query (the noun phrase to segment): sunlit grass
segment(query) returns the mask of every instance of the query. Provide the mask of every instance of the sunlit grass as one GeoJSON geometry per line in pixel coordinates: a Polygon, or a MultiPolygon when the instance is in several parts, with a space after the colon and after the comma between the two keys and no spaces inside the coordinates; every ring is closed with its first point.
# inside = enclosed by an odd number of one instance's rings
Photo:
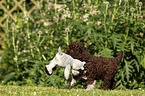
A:
{"type": "MultiPolygon", "coordinates": [[[[111,58],[118,55],[119,51],[124,51],[124,59],[122,63],[118,65],[118,72],[116,75],[117,88],[128,88],[132,89],[137,88],[144,87],[144,82],[145,54],[145,44],[144,33],[145,26],[143,14],[145,12],[143,9],[143,3],[136,0],[112,0],[112,2],[103,2],[103,0],[68,0],[67,4],[64,0],[60,0],[63,2],[57,2],[57,0],[43,0],[42,6],[38,1],[38,7],[31,15],[26,9],[25,11],[15,15],[16,22],[13,22],[9,16],[7,16],[6,21],[6,30],[3,37],[2,48],[3,52],[0,56],[0,83],[2,80],[2,84],[11,85],[25,85],[36,86],[34,85],[43,86],[54,86],[60,88],[66,88],[67,84],[64,78],[63,70],[59,67],[51,76],[47,76],[44,70],[44,66],[47,65],[57,52],[59,45],[63,51],[67,48],[70,42],[82,42],[88,49],[90,53],[95,56],[102,56],[106,57],[111,58]]],[[[33,86],[30,92],[28,91],[27,87],[15,87],[23,91],[23,93],[18,91],[17,94],[23,95],[26,90],[25,94],[26,93],[31,94],[39,92],[36,87],[37,92],[33,91],[34,87],[33,86]]],[[[0,90],[7,90],[3,92],[9,93],[8,89],[13,90],[13,87],[7,87],[0,90]]],[[[48,94],[48,89],[51,89],[51,88],[44,88],[48,94]]],[[[55,92],[56,88],[51,90],[55,92]]],[[[94,91],[97,93],[103,91],[94,91]]],[[[100,87],[102,85],[97,83],[100,87]]],[[[7,2],[7,0],[4,1],[7,2]]]]}
{"type": "Polygon", "coordinates": [[[145,93],[143,89],[129,90],[101,90],[97,89],[91,90],[86,91],[85,89],[60,89],[52,87],[38,87],[22,86],[0,86],[0,95],[3,96],[36,96],[34,95],[39,96],[145,96],[145,93]]]}

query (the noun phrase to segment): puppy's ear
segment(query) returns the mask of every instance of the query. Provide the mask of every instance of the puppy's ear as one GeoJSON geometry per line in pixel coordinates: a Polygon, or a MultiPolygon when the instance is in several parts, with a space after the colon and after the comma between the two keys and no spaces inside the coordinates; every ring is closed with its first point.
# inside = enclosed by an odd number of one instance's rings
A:
{"type": "Polygon", "coordinates": [[[58,52],[61,56],[62,54],[61,47],[58,48],[58,52]]]}

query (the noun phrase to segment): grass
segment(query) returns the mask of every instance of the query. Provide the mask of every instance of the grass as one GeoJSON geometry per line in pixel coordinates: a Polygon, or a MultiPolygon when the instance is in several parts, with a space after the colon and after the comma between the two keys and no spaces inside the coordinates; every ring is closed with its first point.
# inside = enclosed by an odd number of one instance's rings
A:
{"type": "MultiPolygon", "coordinates": [[[[112,58],[117,55],[120,50],[124,51],[124,57],[122,61],[118,66],[118,72],[116,75],[115,79],[119,88],[133,88],[144,87],[145,79],[144,73],[145,67],[145,46],[145,36],[144,32],[145,26],[143,13],[145,12],[143,8],[143,4],[137,0],[71,0],[42,0],[42,3],[37,0],[37,8],[29,15],[29,7],[31,8],[34,4],[30,3],[24,7],[25,11],[20,13],[18,8],[18,14],[15,14],[16,23],[12,20],[11,16],[6,16],[5,28],[5,32],[2,32],[3,37],[0,45],[0,50],[2,50],[2,54],[0,54],[0,81],[4,81],[4,84],[11,85],[24,85],[24,84],[33,86],[34,85],[46,86],[46,84],[49,86],[58,86],[59,88],[63,88],[67,85],[65,81],[64,76],[63,67],[61,71],[60,66],[50,77],[44,71],[44,67],[49,64],[50,61],[54,56],[57,52],[59,45],[63,50],[67,49],[68,45],[72,42],[82,42],[87,48],[90,54],[96,56],[102,56],[112,58]],[[57,4],[62,7],[56,9],[57,4]],[[103,1],[111,1],[110,3],[103,1]]],[[[92,94],[97,95],[112,94],[116,95],[120,94],[127,95],[142,94],[138,92],[133,93],[134,89],[131,94],[127,92],[131,90],[123,90],[115,90],[118,92],[110,91],[102,91],[94,90],[87,93],[84,89],[70,90],[70,92],[67,92],[68,90],[52,88],[19,87],[7,86],[2,86],[1,90],[3,91],[2,95],[47,95],[52,93],[56,95],[60,94],[63,95],[69,94],[74,95],[87,95],[92,94]],[[53,92],[49,92],[50,89],[53,92]]],[[[5,8],[9,3],[12,8],[13,0],[5,0],[5,8]]]]}
{"type": "Polygon", "coordinates": [[[116,90],[118,89],[112,90],[101,90],[97,89],[91,90],[86,91],[85,89],[60,89],[52,87],[40,87],[24,86],[0,86],[0,96],[145,96],[145,94],[144,90],[140,89],[132,90],[116,90]]]}

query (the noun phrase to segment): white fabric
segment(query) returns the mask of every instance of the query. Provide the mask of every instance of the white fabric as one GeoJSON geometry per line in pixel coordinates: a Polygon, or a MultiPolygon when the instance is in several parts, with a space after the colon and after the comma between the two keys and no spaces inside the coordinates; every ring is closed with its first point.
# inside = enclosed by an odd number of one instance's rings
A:
{"type": "Polygon", "coordinates": [[[79,69],[84,70],[84,64],[86,64],[86,62],[83,62],[77,59],[74,59],[69,55],[62,52],[60,47],[59,46],[58,52],[55,57],[51,60],[49,65],[46,66],[46,67],[49,72],[49,74],[52,74],[52,68],[53,68],[57,65],[62,67],[66,67],[64,73],[66,79],[70,78],[69,77],[69,75],[71,67],[72,65],[72,69],[74,69],[78,70],[79,69]]]}
{"type": "Polygon", "coordinates": [[[52,67],[53,69],[56,65],[54,62],[54,60],[51,60],[49,65],[46,65],[47,71],[48,69],[49,74],[52,74],[52,67]]]}
{"type": "Polygon", "coordinates": [[[80,60],[76,59],[74,59],[74,62],[72,66],[72,69],[77,69],[78,70],[79,69],[84,70],[84,64],[87,62],[81,62],[80,60]]]}
{"type": "Polygon", "coordinates": [[[66,67],[64,72],[66,80],[70,77],[69,76],[71,66],[68,64],[66,67]]]}
{"type": "Polygon", "coordinates": [[[76,76],[81,72],[74,70],[72,70],[72,74],[75,76],[76,76]]]}

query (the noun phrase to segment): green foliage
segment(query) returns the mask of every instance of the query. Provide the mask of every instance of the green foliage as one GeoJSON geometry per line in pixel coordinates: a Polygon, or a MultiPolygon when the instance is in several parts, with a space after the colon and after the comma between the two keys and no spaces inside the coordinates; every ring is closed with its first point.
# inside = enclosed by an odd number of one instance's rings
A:
{"type": "Polygon", "coordinates": [[[15,17],[17,21],[13,22],[10,18],[7,18],[7,25],[5,35],[6,35],[3,41],[3,52],[0,59],[0,78],[1,84],[13,85],[48,86],[54,86],[60,88],[66,88],[69,83],[65,80],[63,72],[64,68],[57,67],[51,76],[47,76],[44,70],[44,66],[49,64],[49,62],[54,56],[57,52],[58,47],[61,46],[64,51],[71,42],[82,42],[89,50],[92,55],[99,56],[104,56],[110,58],[118,55],[119,51],[124,51],[124,58],[122,62],[118,65],[118,74],[116,75],[117,87],[120,88],[132,88],[145,87],[145,77],[144,73],[145,67],[145,52],[144,54],[145,46],[145,34],[145,22],[143,18],[143,13],[142,2],[138,2],[138,0],[128,2],[128,0],[125,1],[121,0],[115,0],[109,3],[108,1],[90,0],[80,0],[64,1],[53,2],[45,0],[42,3],[38,2],[38,5],[35,11],[31,14],[28,13],[27,10],[22,13],[16,15],[15,17]],[[53,5],[58,4],[62,7],[53,6],[53,5]]]}

